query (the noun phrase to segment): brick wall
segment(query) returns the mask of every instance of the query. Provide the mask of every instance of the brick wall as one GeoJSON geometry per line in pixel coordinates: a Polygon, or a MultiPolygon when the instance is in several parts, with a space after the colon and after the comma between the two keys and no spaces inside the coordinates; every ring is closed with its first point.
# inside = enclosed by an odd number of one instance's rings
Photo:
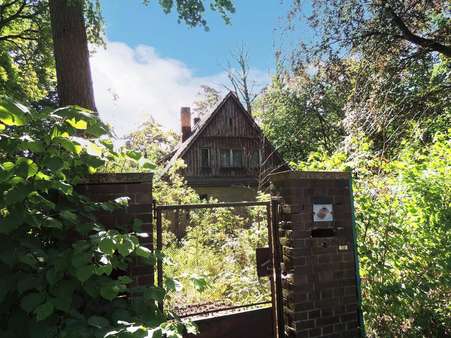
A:
{"type": "Polygon", "coordinates": [[[359,337],[360,314],[358,288],[358,279],[356,273],[356,254],[354,248],[352,204],[350,188],[350,177],[348,173],[292,172],[274,174],[271,178],[272,194],[281,198],[278,226],[279,230],[282,255],[282,272],[283,314],[285,326],[285,333],[289,337],[359,337]],[[314,221],[313,204],[333,205],[332,220],[314,221]]]}
{"type": "MultiPolygon", "coordinates": [[[[142,244],[152,250],[153,246],[152,233],[152,181],[153,175],[149,173],[141,174],[129,173],[131,174],[96,174],[89,177],[81,184],[77,186],[77,191],[87,196],[92,200],[101,202],[111,200],[120,197],[129,197],[129,204],[127,208],[115,211],[114,213],[102,213],[97,215],[99,221],[107,227],[112,225],[131,224],[134,218],[142,220],[142,232],[148,233],[148,238],[141,238],[142,244]]],[[[137,262],[129,267],[129,271],[130,277],[134,279],[134,285],[146,285],[153,284],[154,280],[154,275],[153,268],[148,265],[142,265],[137,262]]]]}

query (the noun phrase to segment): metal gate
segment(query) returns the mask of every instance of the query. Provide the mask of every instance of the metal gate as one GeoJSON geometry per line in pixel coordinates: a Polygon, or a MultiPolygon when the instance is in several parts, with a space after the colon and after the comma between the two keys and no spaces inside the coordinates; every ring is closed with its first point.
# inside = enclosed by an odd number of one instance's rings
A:
{"type": "MultiPolygon", "coordinates": [[[[280,338],[284,337],[283,328],[283,304],[281,280],[281,257],[278,228],[277,225],[279,221],[279,210],[280,206],[277,198],[270,201],[256,202],[231,202],[217,203],[183,204],[161,205],[154,202],[154,216],[156,235],[156,249],[158,253],[164,251],[163,234],[163,212],[177,212],[184,211],[188,213],[193,210],[226,208],[230,209],[248,207],[265,207],[266,213],[266,220],[268,232],[268,247],[262,248],[256,248],[257,273],[259,277],[268,276],[270,280],[271,301],[248,304],[242,304],[238,306],[231,306],[219,309],[208,311],[202,311],[194,315],[204,315],[222,311],[233,310],[248,308],[266,304],[272,304],[274,336],[280,338]]],[[[159,287],[163,287],[164,275],[163,260],[158,258],[156,266],[156,282],[159,287]]],[[[160,307],[163,308],[163,303],[160,303],[160,307]]]]}

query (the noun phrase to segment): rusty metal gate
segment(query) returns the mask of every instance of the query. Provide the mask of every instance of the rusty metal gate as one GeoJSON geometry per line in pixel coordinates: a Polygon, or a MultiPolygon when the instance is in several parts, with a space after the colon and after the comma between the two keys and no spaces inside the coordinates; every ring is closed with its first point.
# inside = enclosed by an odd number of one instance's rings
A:
{"type": "MultiPolygon", "coordinates": [[[[155,247],[158,253],[164,251],[163,234],[163,212],[178,212],[183,210],[188,213],[193,210],[206,209],[256,207],[265,207],[268,233],[268,246],[263,248],[256,248],[256,260],[257,264],[256,268],[258,277],[268,276],[270,280],[271,292],[271,301],[248,304],[244,304],[237,306],[231,306],[210,311],[202,311],[194,315],[202,315],[229,310],[233,310],[253,307],[266,304],[272,304],[274,337],[280,338],[284,337],[283,322],[283,304],[281,278],[281,256],[278,230],[277,225],[279,221],[279,200],[274,198],[270,201],[244,202],[234,202],[212,203],[160,205],[154,202],[154,216],[156,239],[155,247]]],[[[158,259],[156,266],[156,282],[159,287],[163,287],[164,277],[163,259],[158,259]]],[[[160,307],[163,308],[163,303],[160,303],[160,307]]]]}

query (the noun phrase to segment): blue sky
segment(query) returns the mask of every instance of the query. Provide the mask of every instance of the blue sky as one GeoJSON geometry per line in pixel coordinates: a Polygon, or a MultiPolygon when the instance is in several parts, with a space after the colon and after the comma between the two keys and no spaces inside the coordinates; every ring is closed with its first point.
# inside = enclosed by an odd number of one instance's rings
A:
{"type": "Polygon", "coordinates": [[[283,33],[286,26],[286,16],[291,0],[235,0],[236,13],[231,16],[231,24],[227,26],[217,13],[209,11],[206,16],[210,29],[208,32],[201,28],[190,28],[182,23],[178,23],[176,13],[165,15],[156,0],[151,1],[150,7],[145,7],[140,0],[101,0],[106,27],[107,50],[99,49],[91,59],[96,99],[101,116],[115,128],[120,136],[134,129],[151,116],[167,128],[178,129],[178,110],[180,105],[192,105],[200,86],[206,84],[222,89],[227,80],[224,71],[232,52],[244,45],[247,49],[253,78],[258,87],[268,83],[274,68],[274,52],[276,47],[288,51],[293,49],[300,37],[308,38],[307,30],[300,24],[295,32],[283,33]]]}

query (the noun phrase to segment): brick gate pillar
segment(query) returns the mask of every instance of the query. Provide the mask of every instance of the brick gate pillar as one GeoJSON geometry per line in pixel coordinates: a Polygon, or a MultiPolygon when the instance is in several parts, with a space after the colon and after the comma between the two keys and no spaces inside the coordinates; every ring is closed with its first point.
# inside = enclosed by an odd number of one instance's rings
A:
{"type": "Polygon", "coordinates": [[[350,173],[334,172],[283,172],[271,176],[271,189],[273,197],[280,197],[279,220],[278,224],[282,256],[282,276],[283,312],[286,337],[360,337],[362,324],[360,306],[360,295],[357,259],[355,241],[351,183],[350,173]]]}
{"type": "MultiPolygon", "coordinates": [[[[141,228],[143,232],[148,234],[148,238],[141,238],[141,245],[153,250],[152,206],[152,186],[153,174],[149,173],[107,173],[103,174],[95,174],[88,177],[80,184],[77,187],[78,192],[88,197],[93,201],[101,202],[114,200],[119,197],[129,197],[128,207],[119,209],[112,213],[98,213],[97,216],[98,221],[107,227],[121,225],[131,225],[134,219],[139,219],[142,223],[141,228]]],[[[148,265],[144,265],[137,261],[131,266],[129,266],[129,275],[133,278],[135,286],[139,285],[148,286],[154,284],[154,274],[153,267],[148,265]]]]}

